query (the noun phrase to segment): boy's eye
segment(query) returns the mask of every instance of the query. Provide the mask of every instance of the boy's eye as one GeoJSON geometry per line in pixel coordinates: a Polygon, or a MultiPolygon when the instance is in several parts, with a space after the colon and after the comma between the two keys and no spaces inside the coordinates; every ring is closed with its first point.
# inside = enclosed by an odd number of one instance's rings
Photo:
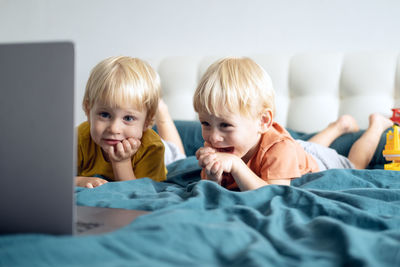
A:
{"type": "Polygon", "coordinates": [[[222,128],[227,128],[233,126],[231,124],[225,123],[221,123],[220,126],[222,128]]]}
{"type": "Polygon", "coordinates": [[[135,120],[135,117],[133,116],[127,115],[129,116],[125,116],[124,119],[125,121],[130,122],[135,120]]]}
{"type": "Polygon", "coordinates": [[[110,118],[110,114],[107,112],[100,112],[99,115],[100,117],[105,118],[110,118]]]}
{"type": "Polygon", "coordinates": [[[202,120],[201,125],[205,126],[209,126],[209,123],[205,121],[203,121],[202,120]]]}

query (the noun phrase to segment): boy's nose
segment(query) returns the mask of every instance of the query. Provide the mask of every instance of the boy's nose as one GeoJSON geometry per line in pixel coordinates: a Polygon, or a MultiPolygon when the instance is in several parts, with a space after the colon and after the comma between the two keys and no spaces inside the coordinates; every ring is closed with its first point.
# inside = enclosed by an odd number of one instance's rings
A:
{"type": "Polygon", "coordinates": [[[121,128],[120,125],[119,121],[115,120],[113,120],[110,125],[109,127],[110,131],[110,132],[115,133],[119,133],[121,128]]]}
{"type": "Polygon", "coordinates": [[[213,144],[223,141],[223,137],[222,136],[219,132],[218,130],[213,130],[210,134],[210,143],[213,144]]]}

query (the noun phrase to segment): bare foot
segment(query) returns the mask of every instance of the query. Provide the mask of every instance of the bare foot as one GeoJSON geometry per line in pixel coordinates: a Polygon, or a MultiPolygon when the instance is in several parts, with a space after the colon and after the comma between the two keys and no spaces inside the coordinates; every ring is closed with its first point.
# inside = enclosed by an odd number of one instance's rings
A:
{"type": "Polygon", "coordinates": [[[359,131],[359,127],[356,121],[352,116],[348,115],[342,115],[335,121],[329,124],[328,127],[323,130],[312,137],[307,141],[315,143],[328,147],[335,140],[340,136],[346,133],[355,132],[359,131]]]}
{"type": "Polygon", "coordinates": [[[384,131],[388,128],[393,126],[393,121],[378,113],[374,113],[369,116],[369,128],[375,128],[383,132],[384,131]]]}
{"type": "Polygon", "coordinates": [[[340,133],[343,134],[348,133],[355,132],[359,131],[359,127],[356,120],[350,115],[345,114],[345,115],[340,116],[335,122],[331,123],[336,126],[340,133]]]}

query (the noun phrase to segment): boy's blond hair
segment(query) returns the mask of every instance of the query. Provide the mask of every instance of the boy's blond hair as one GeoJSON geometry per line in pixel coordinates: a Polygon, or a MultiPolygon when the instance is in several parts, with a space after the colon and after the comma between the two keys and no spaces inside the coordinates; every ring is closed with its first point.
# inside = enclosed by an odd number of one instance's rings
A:
{"type": "Polygon", "coordinates": [[[220,117],[224,112],[237,113],[249,117],[253,117],[257,116],[266,108],[270,108],[275,115],[274,92],[271,79],[262,67],[249,58],[242,58],[229,57],[218,60],[210,66],[202,77],[194,95],[193,102],[194,108],[196,112],[206,112],[220,117]]]}
{"type": "Polygon", "coordinates": [[[137,58],[133,58],[125,56],[118,56],[105,59],[96,65],[92,70],[87,83],[82,105],[84,110],[87,114],[94,104],[99,102],[114,107],[134,107],[139,110],[147,109],[146,122],[148,126],[152,125],[157,110],[160,93],[160,78],[156,71],[147,63],[137,58]]]}

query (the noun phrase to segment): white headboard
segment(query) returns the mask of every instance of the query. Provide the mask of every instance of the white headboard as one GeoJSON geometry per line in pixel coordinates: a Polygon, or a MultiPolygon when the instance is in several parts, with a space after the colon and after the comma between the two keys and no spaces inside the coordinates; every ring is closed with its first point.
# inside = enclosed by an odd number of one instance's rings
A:
{"type": "MultiPolygon", "coordinates": [[[[400,107],[400,60],[397,52],[357,52],[352,53],[306,53],[290,55],[286,54],[263,54],[249,56],[262,66],[271,76],[276,93],[277,110],[275,120],[291,129],[306,132],[314,132],[322,129],[330,122],[335,120],[341,114],[351,114],[356,118],[361,128],[366,128],[368,124],[368,115],[373,112],[379,112],[389,116],[393,107],[400,107]]],[[[168,57],[157,60],[148,60],[160,74],[164,99],[168,105],[171,114],[174,119],[187,120],[193,120],[197,119],[192,106],[192,97],[198,81],[209,65],[223,56],[193,57],[168,57]]]]}
{"type": "Polygon", "coordinates": [[[368,112],[377,110],[388,112],[390,107],[399,97],[399,82],[395,80],[397,53],[375,53],[347,54],[356,51],[399,51],[400,44],[399,23],[400,1],[354,0],[323,1],[319,0],[251,0],[201,0],[167,0],[130,0],[54,1],[48,0],[22,1],[0,0],[0,43],[72,40],[76,46],[75,120],[76,126],[86,119],[81,104],[87,79],[92,68],[100,61],[111,56],[124,55],[146,59],[154,57],[153,65],[160,73],[163,80],[165,96],[175,119],[195,119],[191,104],[191,96],[200,75],[210,62],[224,55],[251,55],[270,72],[276,86],[278,107],[277,120],[290,127],[307,131],[320,129],[339,114],[349,112],[356,116],[362,126],[366,126],[368,112]],[[317,52],[345,52],[346,54],[313,54],[317,52]],[[305,51],[313,51],[312,55],[295,55],[305,51]],[[202,55],[218,55],[211,58],[202,55]],[[178,55],[183,57],[165,58],[178,55]]]}

